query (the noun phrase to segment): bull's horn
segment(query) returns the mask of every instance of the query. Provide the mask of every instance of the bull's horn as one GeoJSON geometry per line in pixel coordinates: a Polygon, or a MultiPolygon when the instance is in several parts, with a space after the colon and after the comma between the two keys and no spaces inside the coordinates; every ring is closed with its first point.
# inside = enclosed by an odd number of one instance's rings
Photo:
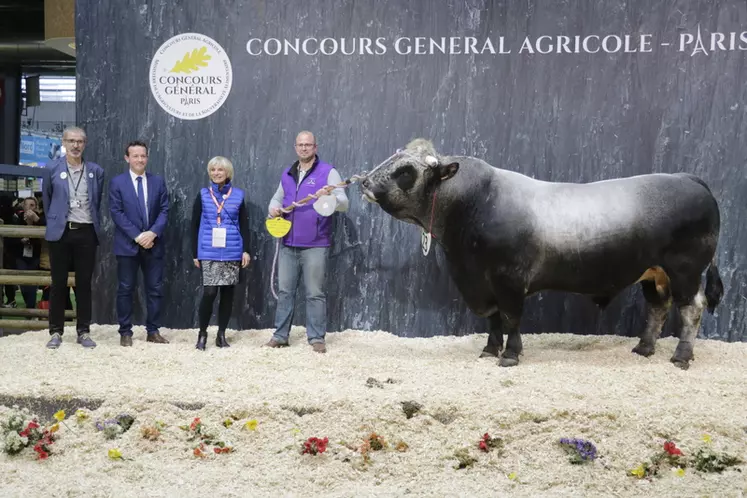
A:
{"type": "Polygon", "coordinates": [[[439,162],[437,158],[431,155],[429,155],[425,157],[425,163],[432,167],[438,166],[439,162]]]}

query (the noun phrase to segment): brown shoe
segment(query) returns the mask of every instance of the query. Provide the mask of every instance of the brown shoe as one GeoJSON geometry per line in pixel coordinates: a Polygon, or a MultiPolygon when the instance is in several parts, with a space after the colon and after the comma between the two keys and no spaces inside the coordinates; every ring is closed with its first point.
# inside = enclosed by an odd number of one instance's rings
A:
{"type": "Polygon", "coordinates": [[[167,344],[170,342],[169,341],[160,335],[161,334],[157,332],[153,334],[149,334],[147,338],[147,342],[149,342],[161,344],[167,344]]]}
{"type": "Polygon", "coordinates": [[[132,336],[126,335],[122,335],[120,338],[120,345],[123,347],[132,347],[133,343],[132,340],[132,336]]]}
{"type": "Polygon", "coordinates": [[[282,343],[277,341],[273,339],[270,340],[270,341],[263,345],[263,347],[276,348],[289,347],[289,343],[282,343]]]}
{"type": "Polygon", "coordinates": [[[313,351],[319,353],[325,353],[327,352],[326,347],[324,343],[314,343],[312,346],[313,351]]]}

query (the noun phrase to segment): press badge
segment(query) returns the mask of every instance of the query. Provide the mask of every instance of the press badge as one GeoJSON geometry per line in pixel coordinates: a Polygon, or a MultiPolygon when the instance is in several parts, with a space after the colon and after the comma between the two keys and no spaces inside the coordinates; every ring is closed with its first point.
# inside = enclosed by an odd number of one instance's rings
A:
{"type": "Polygon", "coordinates": [[[212,247],[221,248],[226,248],[226,238],[227,234],[226,229],[227,228],[217,227],[212,229],[212,247]]]}
{"type": "Polygon", "coordinates": [[[70,206],[73,208],[78,208],[81,206],[81,202],[79,200],[75,199],[73,199],[72,201],[71,199],[70,206]]]}
{"type": "Polygon", "coordinates": [[[23,255],[21,255],[25,258],[29,258],[33,257],[33,248],[34,247],[29,244],[23,246],[23,255]]]}

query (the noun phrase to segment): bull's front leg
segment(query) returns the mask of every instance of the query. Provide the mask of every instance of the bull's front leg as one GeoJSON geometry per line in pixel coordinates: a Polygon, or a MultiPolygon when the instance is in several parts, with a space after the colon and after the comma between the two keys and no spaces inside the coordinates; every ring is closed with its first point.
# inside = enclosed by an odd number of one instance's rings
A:
{"type": "Polygon", "coordinates": [[[519,357],[523,348],[519,327],[520,321],[520,314],[516,315],[503,312],[501,318],[502,328],[501,335],[504,331],[507,335],[506,348],[499,361],[499,365],[503,367],[509,367],[519,365],[519,357]]]}
{"type": "Polygon", "coordinates": [[[501,354],[504,345],[503,332],[501,325],[502,321],[500,312],[496,312],[488,318],[489,322],[489,329],[488,342],[486,346],[483,350],[480,356],[482,358],[490,357],[495,358],[501,354]]]}
{"type": "Polygon", "coordinates": [[[522,342],[519,329],[525,296],[525,292],[520,287],[520,283],[508,281],[505,275],[500,274],[491,280],[491,287],[500,311],[491,316],[491,330],[491,338],[495,337],[502,345],[504,333],[507,337],[506,346],[499,360],[499,365],[503,367],[515,366],[519,364],[519,356],[522,352],[522,342]]]}

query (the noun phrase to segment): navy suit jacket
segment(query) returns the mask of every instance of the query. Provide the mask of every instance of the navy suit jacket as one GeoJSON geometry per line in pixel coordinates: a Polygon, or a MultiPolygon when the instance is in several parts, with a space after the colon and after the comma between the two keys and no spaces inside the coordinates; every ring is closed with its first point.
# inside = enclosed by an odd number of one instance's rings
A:
{"type": "MultiPolygon", "coordinates": [[[[67,177],[67,158],[63,156],[47,164],[46,168],[50,170],[50,177],[43,181],[42,190],[44,209],[47,222],[45,236],[46,241],[59,241],[65,231],[69,209],[69,185],[67,177]],[[65,173],[65,178],[61,178],[61,173],[65,173]]],[[[100,217],[99,212],[104,185],[104,171],[100,166],[92,162],[85,161],[85,171],[91,216],[96,233],[98,238],[100,231],[100,217]]]]}
{"type": "Polygon", "coordinates": [[[141,231],[142,219],[136,191],[129,170],[113,178],[110,183],[109,190],[109,204],[111,217],[115,225],[113,247],[115,256],[136,256],[141,247],[133,240],[144,231],[152,231],[158,235],[151,250],[154,257],[164,257],[164,243],[162,239],[167,223],[169,203],[167,189],[164,179],[160,176],[146,172],[147,188],[148,227],[141,231]]]}

